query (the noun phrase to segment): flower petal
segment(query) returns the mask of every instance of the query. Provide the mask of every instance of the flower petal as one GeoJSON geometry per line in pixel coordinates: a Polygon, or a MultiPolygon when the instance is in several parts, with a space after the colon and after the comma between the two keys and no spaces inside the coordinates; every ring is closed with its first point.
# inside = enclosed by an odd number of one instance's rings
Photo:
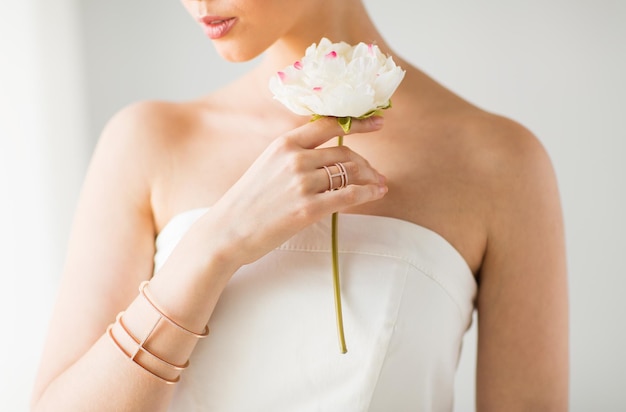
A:
{"type": "Polygon", "coordinates": [[[279,72],[270,79],[269,87],[275,98],[297,114],[312,114],[341,117],[358,117],[371,114],[380,109],[388,107],[390,98],[404,77],[404,71],[396,66],[392,58],[384,55],[376,45],[360,43],[353,47],[344,42],[332,43],[328,38],[322,38],[319,43],[309,46],[302,58],[279,72]]]}

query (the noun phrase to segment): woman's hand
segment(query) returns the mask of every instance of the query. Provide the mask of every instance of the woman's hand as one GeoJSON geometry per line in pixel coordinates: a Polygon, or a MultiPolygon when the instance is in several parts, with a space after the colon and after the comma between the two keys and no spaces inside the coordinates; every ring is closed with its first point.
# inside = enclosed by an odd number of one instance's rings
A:
{"type": "MultiPolygon", "coordinates": [[[[164,264],[151,281],[150,289],[164,307],[169,308],[171,315],[193,330],[204,327],[230,278],[237,269],[260,258],[287,240],[303,228],[336,211],[382,198],[387,191],[385,180],[365,159],[345,146],[317,148],[343,131],[334,118],[323,118],[293,130],[272,142],[243,175],[187,232],[164,264]],[[341,189],[329,192],[329,175],[323,167],[344,163],[348,176],[348,185],[341,189]]],[[[371,132],[382,128],[382,118],[374,117],[353,122],[352,133],[371,132]]],[[[336,177],[335,188],[340,184],[336,177]]]]}
{"type": "MultiPolygon", "coordinates": [[[[227,257],[237,262],[237,266],[252,262],[281,244],[301,229],[336,211],[382,198],[387,191],[385,180],[365,159],[345,146],[317,148],[342,132],[335,118],[322,118],[291,131],[276,139],[268,147],[228,192],[218,201],[198,224],[202,226],[211,222],[207,234],[214,243],[217,232],[229,252],[227,257]],[[334,163],[341,163],[345,166],[348,177],[348,185],[344,189],[329,191],[329,176],[323,166],[335,168],[334,163]]],[[[384,122],[382,117],[372,117],[367,119],[354,121],[351,133],[361,133],[379,130],[384,122]]],[[[340,185],[337,176],[334,186],[340,185]]]]}

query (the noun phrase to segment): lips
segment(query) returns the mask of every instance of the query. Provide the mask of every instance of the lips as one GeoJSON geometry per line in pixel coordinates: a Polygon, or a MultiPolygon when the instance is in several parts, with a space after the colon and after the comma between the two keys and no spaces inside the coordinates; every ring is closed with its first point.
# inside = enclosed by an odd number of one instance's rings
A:
{"type": "Polygon", "coordinates": [[[206,35],[210,38],[215,40],[224,37],[228,33],[236,22],[236,18],[232,17],[210,16],[203,16],[197,20],[202,24],[206,35]]]}

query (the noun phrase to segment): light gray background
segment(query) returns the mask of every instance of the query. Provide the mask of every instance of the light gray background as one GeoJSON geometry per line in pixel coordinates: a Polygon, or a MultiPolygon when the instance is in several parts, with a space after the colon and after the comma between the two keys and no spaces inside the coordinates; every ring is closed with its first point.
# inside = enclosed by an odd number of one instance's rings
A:
{"type": "MultiPolygon", "coordinates": [[[[541,140],[552,157],[561,188],[567,235],[571,309],[571,411],[626,411],[626,302],[626,272],[622,258],[626,248],[626,130],[626,79],[626,1],[618,0],[495,1],[429,0],[365,0],[384,36],[398,53],[464,97],[482,107],[516,119],[531,129],[541,140]]],[[[3,411],[25,411],[42,341],[58,282],[71,217],[84,170],[98,134],[108,118],[127,103],[145,99],[184,99],[203,95],[246,70],[252,64],[234,65],[222,61],[176,0],[152,1],[39,0],[32,2],[3,2],[0,6],[0,180],[2,189],[0,211],[2,267],[8,287],[0,291],[0,307],[6,327],[2,328],[0,394],[3,411]]],[[[474,328],[467,335],[457,381],[456,411],[473,411],[474,328]]]]}

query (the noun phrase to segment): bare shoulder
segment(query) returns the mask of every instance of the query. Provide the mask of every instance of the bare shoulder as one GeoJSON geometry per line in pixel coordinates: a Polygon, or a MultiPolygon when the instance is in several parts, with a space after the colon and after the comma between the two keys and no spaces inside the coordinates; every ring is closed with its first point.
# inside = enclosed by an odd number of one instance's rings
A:
{"type": "Polygon", "coordinates": [[[420,72],[412,71],[402,97],[404,100],[397,106],[419,108],[410,112],[406,109],[398,111],[398,116],[404,119],[410,118],[411,128],[406,135],[426,137],[417,141],[416,150],[422,150],[421,143],[427,141],[429,151],[433,151],[446,160],[436,166],[445,167],[447,172],[461,174],[472,182],[480,185],[482,189],[493,188],[499,195],[506,191],[507,186],[527,180],[536,179],[553,174],[549,156],[538,138],[527,128],[515,120],[483,110],[459,97],[420,72]]]}
{"type": "Polygon", "coordinates": [[[454,123],[457,130],[453,131],[455,145],[459,148],[457,154],[459,162],[464,166],[463,170],[486,196],[485,213],[488,228],[498,223],[493,219],[503,213],[508,216],[523,206],[538,202],[543,198],[556,198],[558,192],[554,170],[548,153],[538,137],[526,127],[515,121],[505,117],[476,109],[472,109],[453,115],[459,118],[454,123]]]}
{"type": "Polygon", "coordinates": [[[143,190],[149,191],[163,166],[169,162],[169,158],[184,146],[196,127],[200,111],[198,102],[187,102],[179,103],[160,101],[142,101],[128,106],[122,109],[112,117],[105,127],[98,142],[93,161],[95,168],[100,163],[115,164],[115,169],[119,174],[124,176],[125,181],[129,184],[135,181],[143,186],[143,190]]]}
{"type": "MultiPolygon", "coordinates": [[[[530,130],[514,120],[481,109],[469,103],[423,75],[411,71],[407,84],[394,101],[394,108],[384,115],[387,119],[385,129],[389,134],[382,141],[402,139],[401,144],[393,145],[391,149],[379,144],[376,148],[404,162],[395,161],[386,172],[393,179],[396,175],[404,183],[388,193],[386,200],[405,205],[397,215],[433,229],[450,241],[461,253],[478,277],[483,268],[487,253],[496,251],[494,247],[506,245],[506,241],[501,241],[507,233],[517,232],[510,224],[515,221],[522,225],[534,218],[531,213],[536,204],[546,204],[545,199],[556,205],[557,189],[550,159],[539,139],[530,130]]],[[[377,153],[372,152],[373,160],[378,164],[377,153]]],[[[547,215],[556,215],[556,206],[547,215]]]]}
{"type": "Polygon", "coordinates": [[[520,247],[528,238],[518,238],[513,243],[513,233],[519,234],[520,230],[533,228],[537,234],[553,231],[555,236],[560,236],[561,215],[560,202],[556,177],[550,157],[540,140],[528,129],[517,122],[502,116],[473,110],[471,114],[460,114],[466,119],[459,122],[461,129],[458,134],[461,139],[460,145],[463,149],[466,166],[463,171],[472,176],[474,185],[483,195],[482,203],[483,219],[488,245],[486,253],[501,251],[503,246],[520,247]]]}
{"type": "Polygon", "coordinates": [[[495,184],[509,184],[552,174],[551,162],[547,153],[537,136],[524,126],[517,122],[505,117],[477,110],[459,115],[459,135],[463,141],[462,147],[467,151],[466,153],[474,164],[476,170],[483,174],[482,177],[495,184]]]}
{"type": "Polygon", "coordinates": [[[161,145],[170,145],[175,143],[175,139],[184,137],[193,126],[194,113],[198,111],[196,102],[177,103],[162,101],[142,101],[127,106],[114,115],[104,128],[101,139],[106,145],[143,146],[147,148],[159,149],[161,145]]]}

